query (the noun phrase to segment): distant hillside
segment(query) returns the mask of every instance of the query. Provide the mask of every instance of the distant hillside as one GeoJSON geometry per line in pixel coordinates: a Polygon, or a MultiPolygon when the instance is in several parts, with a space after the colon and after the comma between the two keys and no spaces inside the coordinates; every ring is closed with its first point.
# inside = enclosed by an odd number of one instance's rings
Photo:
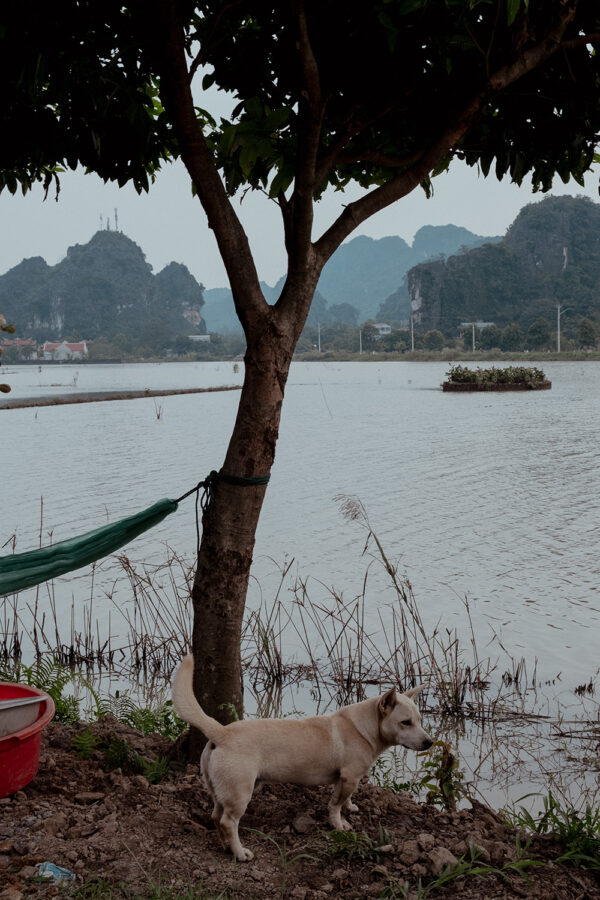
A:
{"type": "Polygon", "coordinates": [[[209,331],[224,334],[241,331],[241,325],[236,314],[232,295],[229,288],[213,288],[204,290],[204,300],[203,315],[209,331]]]}
{"type": "Polygon", "coordinates": [[[421,261],[451,256],[457,253],[484,245],[496,243],[501,240],[501,236],[479,236],[462,227],[451,225],[444,226],[424,226],[415,234],[411,250],[413,258],[403,274],[402,280],[397,285],[394,291],[383,300],[376,314],[377,319],[393,325],[402,325],[407,323],[410,317],[410,300],[408,290],[407,271],[421,261]]]}
{"type": "MultiPolygon", "coordinates": [[[[228,287],[204,289],[204,300],[203,315],[209,331],[227,335],[232,332],[241,332],[241,326],[235,310],[232,294],[228,287]]],[[[274,304],[280,292],[261,281],[261,288],[268,302],[274,304]]]]}
{"type": "Polygon", "coordinates": [[[341,246],[324,268],[318,288],[330,304],[348,303],[358,308],[360,321],[391,318],[395,320],[408,318],[408,295],[405,290],[405,315],[390,300],[390,295],[395,295],[402,284],[408,270],[421,261],[458,252],[463,247],[472,247],[501,238],[478,236],[464,228],[453,225],[439,226],[425,226],[416,233],[411,247],[399,237],[387,237],[377,240],[364,236],[357,237],[341,246]]]}
{"type": "Polygon", "coordinates": [[[172,262],[155,276],[140,248],[121,232],[99,230],[87,244],[70,247],[64,260],[51,268],[39,257],[27,259],[0,277],[0,307],[7,318],[16,324],[19,337],[31,337],[35,339],[61,339],[77,334],[83,338],[93,339],[103,337],[109,340],[119,335],[129,338],[138,338],[145,333],[150,337],[159,333],[166,337],[207,332],[201,312],[204,303],[203,288],[183,264],[172,262]]]}
{"type": "MultiPolygon", "coordinates": [[[[328,324],[339,321],[355,324],[374,318],[394,322],[407,320],[409,316],[409,301],[405,278],[408,270],[421,261],[458,252],[463,247],[475,247],[488,242],[500,241],[500,237],[482,237],[456,225],[425,226],[416,233],[411,247],[398,235],[375,239],[365,236],[359,236],[341,246],[324,268],[308,320],[309,324],[328,324]]],[[[210,331],[235,331],[240,329],[229,288],[219,288],[206,291],[205,320],[210,331]]],[[[261,283],[268,302],[275,302],[285,281],[282,277],[274,287],[261,283]]]]}
{"type": "Polygon", "coordinates": [[[359,311],[360,321],[376,317],[380,305],[390,293],[399,286],[407,270],[424,257],[415,257],[411,247],[401,237],[393,236],[376,239],[365,236],[358,236],[340,247],[324,267],[318,288],[330,304],[349,303],[359,311]]]}
{"type": "Polygon", "coordinates": [[[502,241],[442,260],[419,264],[408,273],[408,288],[416,323],[421,330],[435,329],[452,330],[462,321],[493,321],[501,328],[515,321],[525,330],[536,318],[543,317],[552,322],[556,319],[556,303],[569,303],[572,314],[591,317],[600,312],[600,206],[586,198],[548,197],[540,202],[529,205],[522,210],[502,241]]]}

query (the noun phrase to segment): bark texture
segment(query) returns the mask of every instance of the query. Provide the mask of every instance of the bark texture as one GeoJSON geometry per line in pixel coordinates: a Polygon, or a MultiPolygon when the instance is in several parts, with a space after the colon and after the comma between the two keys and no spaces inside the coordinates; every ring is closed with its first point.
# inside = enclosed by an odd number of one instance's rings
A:
{"type": "MultiPolygon", "coordinates": [[[[241,630],[258,521],[266,491],[266,485],[238,486],[219,479],[215,485],[214,504],[203,518],[203,532],[193,593],[194,610],[193,647],[195,662],[194,685],[199,702],[208,714],[225,723],[243,715],[243,686],[240,652],[241,630]]],[[[269,474],[274,461],[284,392],[298,329],[308,313],[312,292],[305,288],[297,297],[287,297],[288,304],[297,310],[297,315],[269,306],[255,328],[249,329],[244,381],[236,420],[222,470],[226,474],[247,478],[269,474]]],[[[198,732],[193,732],[190,747],[192,757],[196,757],[206,741],[198,732]]]]}

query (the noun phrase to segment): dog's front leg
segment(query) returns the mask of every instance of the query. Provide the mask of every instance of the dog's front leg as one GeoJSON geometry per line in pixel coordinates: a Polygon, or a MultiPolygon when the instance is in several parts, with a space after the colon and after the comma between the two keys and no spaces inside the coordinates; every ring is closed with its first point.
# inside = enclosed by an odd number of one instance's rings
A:
{"type": "Polygon", "coordinates": [[[329,805],[329,822],[335,829],[347,831],[352,830],[351,826],[348,822],[341,814],[342,810],[350,812],[355,811],[358,809],[350,800],[351,795],[358,785],[359,778],[342,772],[339,779],[335,785],[333,795],[329,805]]]}

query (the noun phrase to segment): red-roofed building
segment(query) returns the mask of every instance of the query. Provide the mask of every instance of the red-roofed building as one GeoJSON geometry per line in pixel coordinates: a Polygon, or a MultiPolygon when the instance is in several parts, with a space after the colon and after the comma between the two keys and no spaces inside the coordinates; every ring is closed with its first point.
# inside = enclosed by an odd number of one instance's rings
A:
{"type": "Polygon", "coordinates": [[[46,342],[42,345],[41,352],[43,360],[74,360],[84,358],[88,353],[87,347],[89,342],[85,341],[73,343],[64,342],[46,342]]]}

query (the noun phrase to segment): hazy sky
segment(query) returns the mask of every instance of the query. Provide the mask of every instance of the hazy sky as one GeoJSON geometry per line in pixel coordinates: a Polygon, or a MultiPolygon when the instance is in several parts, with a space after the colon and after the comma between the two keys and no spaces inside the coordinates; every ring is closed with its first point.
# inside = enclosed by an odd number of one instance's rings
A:
{"type": "MultiPolygon", "coordinates": [[[[87,242],[100,227],[100,216],[114,228],[114,208],[118,210],[118,227],[139,245],[156,273],[171,261],[183,262],[206,287],[224,286],[228,283],[215,241],[198,200],[192,197],[188,178],[182,163],[177,162],[160,173],[149,194],[139,197],[133,189],[106,185],[96,176],[77,172],[64,174],[59,199],[55,201],[52,193],[45,202],[40,187],[24,197],[0,193],[0,275],[26,257],[41,256],[51,265],[65,257],[68,246],[87,242]]],[[[416,231],[424,225],[457,224],[483,235],[503,234],[524,205],[542,199],[543,195],[491,178],[479,177],[476,170],[455,162],[450,172],[434,179],[435,193],[429,201],[420,188],[362,225],[352,237],[362,233],[376,238],[398,234],[410,244],[416,231]]],[[[280,215],[274,203],[262,195],[248,193],[243,201],[234,199],[250,239],[260,277],[272,286],[286,270],[280,215]]],[[[354,189],[345,193],[330,193],[318,204],[315,235],[319,235],[338,213],[342,205],[360,194],[354,189]]],[[[565,186],[557,179],[553,194],[584,194],[598,201],[598,173],[588,175],[585,191],[574,182],[565,186]]]]}

